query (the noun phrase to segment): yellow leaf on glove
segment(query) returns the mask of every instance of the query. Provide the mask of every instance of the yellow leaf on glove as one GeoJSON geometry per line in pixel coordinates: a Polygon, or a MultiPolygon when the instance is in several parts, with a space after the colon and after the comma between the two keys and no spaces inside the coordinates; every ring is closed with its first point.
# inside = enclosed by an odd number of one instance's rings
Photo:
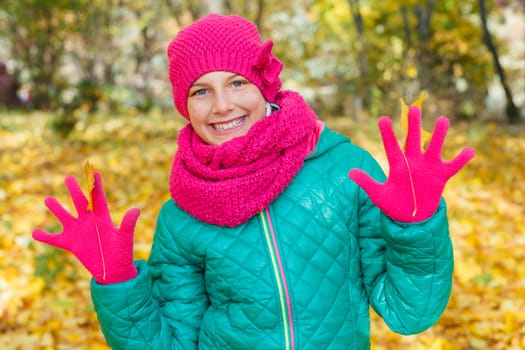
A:
{"type": "Polygon", "coordinates": [[[93,209],[93,202],[92,193],[94,186],[94,168],[92,164],[88,161],[85,164],[84,169],[87,183],[88,201],[87,210],[92,211],[93,209]]]}
{"type": "MultiPolygon", "coordinates": [[[[404,134],[405,144],[406,146],[406,139],[408,131],[408,112],[409,108],[402,98],[400,98],[401,112],[400,116],[401,128],[404,134]]],[[[421,138],[423,147],[431,139],[432,134],[426,130],[422,128],[421,131],[421,138]]],[[[426,92],[421,92],[417,100],[412,103],[411,106],[416,106],[421,107],[422,103],[423,103],[426,96],[426,92]]]]}

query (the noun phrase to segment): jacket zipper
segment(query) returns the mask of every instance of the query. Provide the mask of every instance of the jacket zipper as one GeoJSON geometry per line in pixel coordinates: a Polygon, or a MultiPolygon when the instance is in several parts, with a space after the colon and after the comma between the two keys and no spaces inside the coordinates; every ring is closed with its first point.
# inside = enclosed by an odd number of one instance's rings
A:
{"type": "Polygon", "coordinates": [[[260,212],[260,216],[262,223],[266,241],[271,258],[272,265],[278,289],[279,295],[280,305],[283,322],[283,329],[286,347],[285,345],[285,350],[295,350],[295,345],[293,321],[290,296],[281,257],[274,230],[269,209],[260,212]]]}

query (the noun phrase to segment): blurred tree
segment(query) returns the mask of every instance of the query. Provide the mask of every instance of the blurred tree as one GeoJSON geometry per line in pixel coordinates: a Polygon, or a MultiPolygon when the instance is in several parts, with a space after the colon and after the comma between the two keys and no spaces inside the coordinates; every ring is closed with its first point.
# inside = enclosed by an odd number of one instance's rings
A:
{"type": "MultiPolygon", "coordinates": [[[[369,109],[374,115],[385,113],[394,113],[393,109],[397,108],[397,98],[401,96],[408,100],[414,99],[421,90],[427,90],[434,101],[441,101],[440,110],[449,115],[461,115],[471,118],[481,110],[487,85],[490,80],[488,65],[490,58],[486,49],[480,44],[481,30],[477,20],[477,8],[475,0],[466,0],[462,2],[426,0],[425,1],[407,0],[393,2],[371,1],[361,1],[360,11],[364,28],[351,33],[350,43],[358,42],[350,46],[345,55],[352,66],[356,58],[348,57],[348,52],[359,59],[360,45],[359,30],[364,30],[367,42],[366,57],[368,68],[368,82],[361,77],[354,77],[346,81],[347,86],[358,86],[352,90],[360,93],[362,84],[371,84],[372,103],[369,109]],[[386,101],[394,101],[393,106],[386,101]]],[[[356,19],[356,1],[350,1],[349,13],[356,19]]]]}
{"type": "Polygon", "coordinates": [[[479,22],[479,9],[475,0],[467,0],[460,2],[449,0],[437,2],[430,46],[432,67],[431,76],[434,82],[431,91],[435,98],[439,101],[443,111],[448,115],[463,118],[472,119],[483,115],[485,107],[485,99],[488,87],[492,80],[492,75],[490,67],[491,59],[489,52],[482,44],[482,29],[479,22]]]}
{"type": "Polygon", "coordinates": [[[5,64],[0,60],[0,110],[7,108],[14,108],[20,106],[20,101],[17,95],[17,92],[19,88],[19,83],[16,77],[8,73],[5,64]]]}
{"type": "MultiPolygon", "coordinates": [[[[402,0],[393,2],[374,0],[256,0],[159,0],[145,1],[123,0],[0,0],[0,44],[7,45],[10,51],[8,59],[19,62],[23,69],[23,83],[32,82],[36,108],[48,108],[70,103],[68,108],[73,110],[80,105],[95,108],[100,101],[110,101],[112,106],[146,110],[155,102],[171,106],[166,72],[165,49],[167,42],[183,27],[207,12],[237,13],[254,21],[261,31],[264,40],[272,39],[276,44],[273,49],[286,66],[282,76],[286,88],[298,89],[323,114],[363,116],[396,113],[398,96],[411,101],[424,89],[430,90],[428,100],[439,103],[438,109],[450,116],[477,117],[484,105],[487,88],[492,79],[492,55],[483,42],[479,0],[402,0]]],[[[514,74],[508,74],[509,85],[516,79],[514,74]]],[[[489,18],[497,12],[487,12],[489,18]]],[[[498,46],[502,53],[506,47],[498,46]]]]}
{"type": "Polygon", "coordinates": [[[169,15],[173,17],[177,24],[177,28],[181,28],[190,23],[198,17],[200,12],[200,4],[199,0],[163,0],[166,5],[169,15]],[[190,21],[185,21],[183,17],[190,17],[190,21]]]}
{"type": "Polygon", "coordinates": [[[36,108],[50,108],[55,106],[59,95],[64,83],[59,77],[58,72],[61,67],[68,37],[72,34],[78,32],[84,12],[90,1],[85,0],[70,1],[66,0],[3,0],[1,4],[2,20],[0,24],[0,34],[9,38],[10,50],[12,58],[21,64],[28,73],[32,88],[33,103],[36,108]]]}
{"type": "Polygon", "coordinates": [[[263,20],[266,7],[267,8],[271,9],[273,8],[266,5],[271,5],[276,1],[271,1],[259,0],[255,1],[237,0],[224,0],[224,7],[226,13],[234,13],[250,19],[255,23],[259,30],[263,30],[264,26],[263,20]]]}
{"type": "Polygon", "coordinates": [[[485,0],[479,0],[479,10],[483,31],[483,40],[491,54],[494,62],[494,66],[505,94],[506,99],[507,101],[505,111],[507,118],[510,123],[517,123],[521,118],[519,109],[514,102],[513,95],[507,79],[506,74],[500,62],[498,51],[488,27],[487,18],[487,12],[488,12],[485,0]]]}
{"type": "Polygon", "coordinates": [[[358,92],[362,99],[364,108],[368,108],[370,103],[370,88],[368,62],[367,56],[368,54],[368,47],[361,10],[360,1],[358,0],[348,0],[352,17],[354,22],[357,35],[356,41],[358,42],[357,51],[359,66],[361,82],[360,81],[358,92]]]}
{"type": "MultiPolygon", "coordinates": [[[[362,85],[358,83],[363,78],[357,58],[359,53],[367,54],[359,45],[356,32],[356,27],[350,15],[349,5],[348,1],[326,0],[312,1],[308,0],[294,1],[295,6],[291,6],[287,11],[269,16],[274,29],[271,36],[277,43],[276,52],[283,60],[287,66],[284,77],[297,82],[306,98],[313,104],[315,109],[321,114],[348,115],[360,115],[347,105],[358,105],[362,104],[361,94],[356,90],[362,85]]],[[[370,82],[373,78],[368,70],[366,77],[370,82]]],[[[366,56],[366,63],[370,63],[366,56]]],[[[362,27],[366,30],[366,24],[362,27]]]]}
{"type": "Polygon", "coordinates": [[[433,77],[432,76],[432,58],[433,54],[429,47],[432,36],[431,24],[432,18],[435,8],[436,0],[427,0],[425,1],[417,2],[413,5],[413,9],[416,20],[417,46],[417,53],[416,60],[418,64],[419,77],[419,81],[423,90],[432,90],[433,77]]]}
{"type": "Polygon", "coordinates": [[[92,0],[89,7],[85,9],[83,18],[78,23],[78,32],[72,33],[68,36],[68,47],[63,64],[76,73],[67,75],[68,88],[60,100],[59,105],[62,114],[55,123],[59,127],[64,121],[66,131],[75,126],[77,119],[73,114],[80,108],[89,113],[93,113],[98,110],[100,102],[107,99],[104,87],[115,85],[115,64],[121,52],[115,43],[114,36],[115,28],[119,27],[119,17],[115,15],[117,7],[115,0],[104,1],[100,0],[92,0]]]}
{"type": "Polygon", "coordinates": [[[225,5],[224,0],[201,0],[201,5],[200,16],[202,17],[208,14],[213,13],[222,14],[224,13],[225,5]]]}
{"type": "Polygon", "coordinates": [[[143,111],[148,111],[153,107],[155,98],[154,83],[156,77],[154,68],[152,67],[155,56],[164,56],[165,48],[162,44],[164,35],[157,24],[162,22],[165,9],[161,1],[128,1],[127,8],[132,16],[129,25],[134,28],[137,33],[132,45],[131,56],[134,60],[134,76],[140,77],[135,84],[138,94],[137,107],[143,111]]]}
{"type": "Polygon", "coordinates": [[[117,8],[116,0],[92,0],[90,4],[89,9],[85,11],[84,21],[82,21],[78,37],[73,40],[78,44],[71,53],[73,59],[79,66],[81,70],[81,80],[95,83],[98,85],[111,85],[115,83],[115,74],[113,65],[119,54],[119,50],[114,41],[114,33],[121,23],[115,13],[118,13],[117,8]]]}
{"type": "MultiPolygon", "coordinates": [[[[303,61],[306,66],[304,73],[310,83],[319,85],[334,84],[341,97],[330,102],[335,113],[342,111],[345,115],[364,113],[378,115],[386,112],[393,114],[398,107],[397,99],[401,96],[408,100],[415,99],[421,90],[428,90],[429,100],[436,104],[440,111],[450,116],[473,118],[483,115],[486,92],[491,81],[491,56],[481,40],[483,34],[479,19],[478,0],[467,0],[460,2],[449,0],[438,1],[432,0],[407,0],[392,2],[372,0],[364,1],[319,0],[308,6],[312,1],[302,0],[309,24],[317,27],[306,39],[303,61]],[[360,106],[369,97],[370,105],[367,109],[360,106]]],[[[301,28],[309,34],[311,28],[301,28]]]]}

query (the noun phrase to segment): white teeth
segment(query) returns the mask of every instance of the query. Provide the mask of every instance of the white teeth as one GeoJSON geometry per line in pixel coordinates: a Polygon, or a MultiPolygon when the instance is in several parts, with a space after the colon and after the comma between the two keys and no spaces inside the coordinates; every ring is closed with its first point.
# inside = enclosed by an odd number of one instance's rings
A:
{"type": "Polygon", "coordinates": [[[224,132],[226,131],[234,128],[237,127],[242,124],[245,118],[240,118],[238,119],[237,119],[227,123],[217,124],[213,124],[212,126],[214,129],[215,130],[219,132],[224,132]]]}

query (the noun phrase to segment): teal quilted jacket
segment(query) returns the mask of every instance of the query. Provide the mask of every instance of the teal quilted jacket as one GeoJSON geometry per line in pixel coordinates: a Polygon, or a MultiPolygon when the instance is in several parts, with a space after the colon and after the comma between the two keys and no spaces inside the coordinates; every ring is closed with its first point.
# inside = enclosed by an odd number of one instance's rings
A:
{"type": "Polygon", "coordinates": [[[453,256],[444,202],[433,217],[423,223],[407,224],[397,223],[385,217],[366,195],[347,175],[349,169],[357,167],[365,170],[377,179],[384,179],[382,171],[370,155],[344,137],[325,128],[316,149],[307,159],[301,171],[283,193],[267,209],[240,226],[230,228],[207,225],[197,221],[179,208],[173,201],[169,201],[161,208],[149,262],[136,261],[139,274],[135,279],[112,285],[91,284],[92,297],[104,335],[113,349],[247,349],[252,350],[291,349],[369,349],[369,305],[375,309],[393,331],[405,334],[422,332],[436,322],[445,308],[450,294],[453,265],[453,256]]]}

